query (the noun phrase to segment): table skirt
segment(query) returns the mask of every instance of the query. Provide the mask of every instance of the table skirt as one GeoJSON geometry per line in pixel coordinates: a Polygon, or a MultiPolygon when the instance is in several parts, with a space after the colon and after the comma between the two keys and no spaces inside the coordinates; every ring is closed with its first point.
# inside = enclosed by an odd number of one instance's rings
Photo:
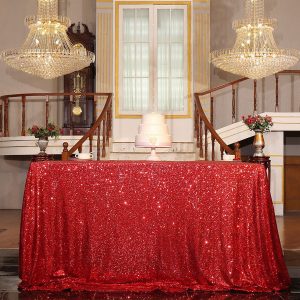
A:
{"type": "Polygon", "coordinates": [[[277,230],[272,201],[264,168],[260,165],[234,162],[181,162],[111,161],[105,162],[83,161],[41,162],[32,163],[29,170],[25,190],[22,217],[20,248],[20,288],[24,290],[46,290],[57,291],[65,289],[95,291],[150,291],[158,289],[171,292],[187,290],[219,291],[226,290],[265,292],[288,289],[290,281],[283,257],[277,230]]]}

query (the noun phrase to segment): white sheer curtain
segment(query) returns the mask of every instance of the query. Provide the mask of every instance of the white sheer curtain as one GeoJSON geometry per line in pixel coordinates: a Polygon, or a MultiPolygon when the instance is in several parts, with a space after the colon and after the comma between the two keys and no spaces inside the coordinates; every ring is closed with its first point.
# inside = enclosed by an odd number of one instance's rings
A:
{"type": "Polygon", "coordinates": [[[150,63],[149,38],[149,9],[145,8],[138,9],[123,9],[123,48],[123,65],[122,72],[123,70],[122,82],[123,84],[122,111],[133,112],[143,112],[148,110],[149,104],[150,76],[149,67],[150,63]]]}
{"type": "Polygon", "coordinates": [[[122,43],[120,60],[122,60],[121,79],[122,84],[121,91],[121,111],[127,113],[142,113],[153,109],[165,113],[180,112],[184,112],[185,106],[186,83],[185,64],[185,30],[186,26],[185,21],[185,12],[184,8],[157,5],[145,8],[124,8],[122,16],[122,43]]]}
{"type": "Polygon", "coordinates": [[[158,9],[157,12],[157,103],[158,111],[165,112],[170,112],[174,111],[178,112],[184,110],[184,32],[184,9],[158,9]]]}

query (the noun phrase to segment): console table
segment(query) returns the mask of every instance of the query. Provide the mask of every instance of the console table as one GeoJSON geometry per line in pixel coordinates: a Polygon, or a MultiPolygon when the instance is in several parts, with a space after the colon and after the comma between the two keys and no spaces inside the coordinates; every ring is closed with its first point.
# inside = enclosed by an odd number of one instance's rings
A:
{"type": "Polygon", "coordinates": [[[149,291],[157,289],[170,292],[190,289],[208,291],[224,290],[263,291],[275,291],[289,288],[290,281],[283,258],[271,199],[264,167],[258,164],[234,162],[178,162],[114,161],[101,162],[91,161],[63,161],[32,162],[28,173],[23,205],[20,246],[20,288],[24,290],[46,290],[57,291],[65,289],[99,291],[149,291]]]}

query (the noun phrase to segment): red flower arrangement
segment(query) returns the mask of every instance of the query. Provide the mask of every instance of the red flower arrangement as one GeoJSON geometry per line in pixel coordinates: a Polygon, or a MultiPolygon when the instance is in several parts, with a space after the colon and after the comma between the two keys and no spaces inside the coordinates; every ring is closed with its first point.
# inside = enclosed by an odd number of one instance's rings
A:
{"type": "Polygon", "coordinates": [[[270,116],[266,115],[265,116],[255,115],[254,116],[248,115],[248,116],[246,119],[243,115],[242,118],[243,122],[247,125],[249,129],[255,131],[259,131],[263,133],[266,132],[270,131],[270,127],[274,126],[273,125],[272,119],[270,116]]]}
{"type": "Polygon", "coordinates": [[[46,127],[40,127],[36,125],[34,125],[30,128],[28,129],[28,133],[35,136],[35,138],[44,139],[48,139],[48,137],[51,137],[58,138],[61,131],[61,129],[57,126],[52,123],[48,123],[46,127]]]}

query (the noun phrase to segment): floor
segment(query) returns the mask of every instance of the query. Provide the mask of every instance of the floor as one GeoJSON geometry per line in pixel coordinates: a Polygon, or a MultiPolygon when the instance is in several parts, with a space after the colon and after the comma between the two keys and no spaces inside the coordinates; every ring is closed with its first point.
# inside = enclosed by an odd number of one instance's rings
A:
{"type": "Polygon", "coordinates": [[[21,212],[18,210],[0,210],[0,300],[15,300],[19,299],[28,300],[40,300],[51,299],[62,300],[64,299],[89,300],[103,299],[108,300],[123,300],[127,299],[136,300],[157,300],[161,299],[196,300],[200,299],[219,300],[238,300],[242,299],[249,300],[266,300],[270,299],[300,300],[300,213],[289,214],[284,217],[277,217],[278,228],[282,246],[284,250],[285,260],[291,277],[293,282],[290,292],[274,294],[264,294],[258,293],[254,294],[240,293],[232,293],[228,292],[224,293],[191,292],[176,294],[167,294],[159,292],[149,293],[111,293],[89,292],[65,292],[59,293],[37,292],[32,293],[24,292],[18,292],[17,287],[19,281],[18,274],[18,245],[20,220],[21,212]]]}

